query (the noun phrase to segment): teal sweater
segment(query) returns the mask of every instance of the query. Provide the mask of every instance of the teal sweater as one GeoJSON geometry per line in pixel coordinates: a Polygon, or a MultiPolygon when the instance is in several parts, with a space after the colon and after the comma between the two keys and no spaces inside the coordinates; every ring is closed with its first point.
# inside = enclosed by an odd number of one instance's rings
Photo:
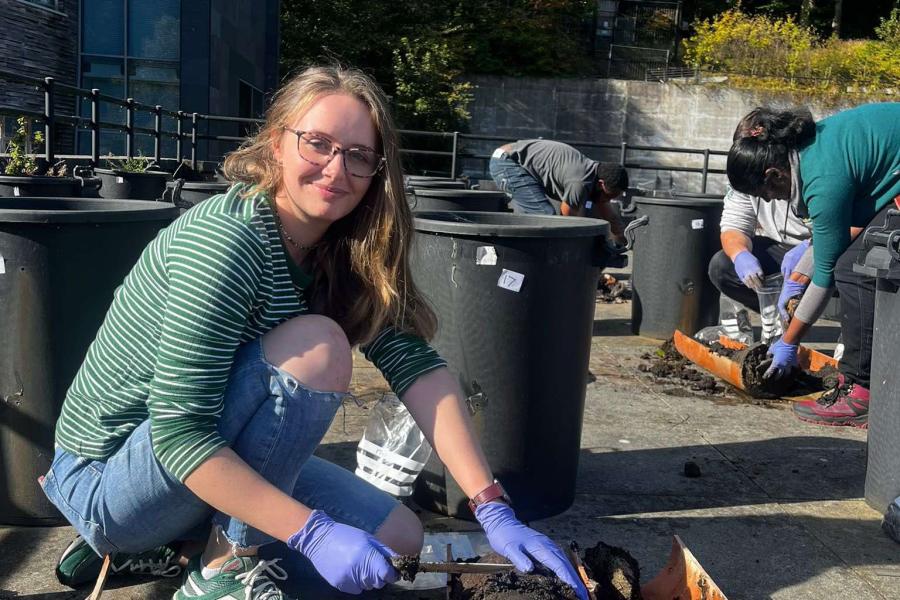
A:
{"type": "Polygon", "coordinates": [[[835,263],[850,244],[850,227],[863,227],[900,192],[900,103],[881,103],[862,106],[838,113],[817,123],[815,139],[799,151],[803,198],[807,205],[813,224],[813,242],[815,250],[815,269],[812,281],[825,289],[833,284],[835,263]]]}

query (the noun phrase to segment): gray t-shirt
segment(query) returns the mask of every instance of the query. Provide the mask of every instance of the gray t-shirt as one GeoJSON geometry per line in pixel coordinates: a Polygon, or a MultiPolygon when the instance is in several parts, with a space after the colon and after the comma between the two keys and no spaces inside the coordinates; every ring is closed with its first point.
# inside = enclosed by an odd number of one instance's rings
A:
{"type": "Polygon", "coordinates": [[[534,139],[518,141],[510,145],[506,155],[525,169],[542,183],[547,195],[559,201],[563,201],[574,207],[580,206],[589,199],[596,187],[596,172],[598,161],[592,160],[574,148],[564,143],[547,140],[534,139]]]}

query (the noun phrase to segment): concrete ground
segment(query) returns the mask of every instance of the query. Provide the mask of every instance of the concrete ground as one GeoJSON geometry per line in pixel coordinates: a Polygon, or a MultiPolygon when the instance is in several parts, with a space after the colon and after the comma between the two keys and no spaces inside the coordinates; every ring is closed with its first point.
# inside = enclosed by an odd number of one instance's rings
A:
{"type": "MultiPolygon", "coordinates": [[[[626,548],[639,560],[644,581],[654,575],[665,564],[673,535],[679,535],[729,599],[900,599],[900,546],[880,532],[880,516],[862,501],[866,454],[866,432],[847,428],[826,428],[801,423],[793,417],[786,403],[764,406],[746,403],[733,394],[717,397],[699,396],[671,383],[653,381],[637,369],[641,354],[657,346],[659,341],[629,335],[630,304],[597,305],[590,368],[596,380],[588,384],[576,501],[567,513],[531,524],[560,542],[576,539],[583,547],[602,541],[626,548]],[[685,461],[697,462],[703,476],[689,479],[682,474],[685,461]]],[[[87,598],[89,590],[72,591],[58,584],[52,574],[57,555],[73,536],[71,528],[0,528],[0,598],[63,600],[87,598]]],[[[386,386],[374,370],[359,356],[353,390],[367,402],[362,409],[349,404],[344,414],[339,413],[319,453],[353,469],[355,447],[367,419],[367,410],[386,386]]],[[[110,600],[169,598],[176,588],[177,580],[111,579],[103,597],[110,600]]],[[[430,530],[472,530],[471,524],[422,513],[430,530]]],[[[403,593],[393,590],[367,596],[383,598],[441,598],[440,591],[403,593]]],[[[827,322],[814,337],[827,349],[836,338],[837,328],[827,322]]],[[[331,594],[321,590],[305,593],[304,598],[328,598],[331,594]]]]}

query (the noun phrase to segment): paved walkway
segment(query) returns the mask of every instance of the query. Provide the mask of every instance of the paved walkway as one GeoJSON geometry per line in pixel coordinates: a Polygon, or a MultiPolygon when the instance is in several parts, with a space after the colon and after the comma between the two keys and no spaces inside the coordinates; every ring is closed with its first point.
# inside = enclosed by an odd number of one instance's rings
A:
{"type": "MultiPolygon", "coordinates": [[[[600,540],[626,548],[640,561],[645,579],[656,573],[666,561],[673,533],[680,536],[730,599],[805,599],[900,600],[900,545],[880,533],[880,516],[862,502],[866,448],[864,431],[807,425],[795,420],[786,404],[767,407],[745,403],[733,395],[711,398],[687,393],[671,384],[653,382],[637,369],[641,355],[659,342],[629,335],[630,305],[598,305],[590,364],[597,381],[588,384],[576,502],[565,514],[532,524],[559,541],[575,539],[584,547],[600,540]],[[685,478],[682,467],[687,460],[699,464],[702,477],[685,478]]],[[[57,600],[86,598],[89,591],[71,591],[59,585],[51,573],[57,555],[72,536],[71,528],[0,528],[0,597],[57,600]]],[[[355,448],[367,417],[367,410],[350,406],[333,424],[320,453],[352,468],[355,448]]],[[[103,599],[169,598],[176,587],[174,581],[113,580],[103,599]]],[[[385,384],[360,357],[353,388],[372,404],[385,384]]],[[[423,515],[433,530],[455,529],[458,524],[450,519],[423,515]]],[[[368,597],[399,598],[442,597],[438,594],[388,592],[368,597]]],[[[834,342],[836,331],[825,327],[817,339],[834,342]]],[[[306,598],[332,597],[317,591],[306,598]]]]}

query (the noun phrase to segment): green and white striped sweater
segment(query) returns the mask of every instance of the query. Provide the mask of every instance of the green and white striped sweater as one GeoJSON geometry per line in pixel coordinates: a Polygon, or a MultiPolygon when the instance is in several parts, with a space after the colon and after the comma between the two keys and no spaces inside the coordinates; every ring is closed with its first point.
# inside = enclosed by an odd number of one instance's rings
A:
{"type": "MultiPolygon", "coordinates": [[[[137,426],[149,417],[155,453],[161,464],[181,482],[210,455],[228,443],[217,434],[217,422],[232,361],[238,345],[256,338],[289,319],[309,311],[304,292],[312,277],[292,277],[270,204],[265,195],[241,198],[242,185],[235,185],[224,195],[202,202],[165,229],[149,244],[114,296],[114,301],[69,390],[56,429],[56,441],[62,448],[84,457],[101,460],[111,456],[137,426]]],[[[388,328],[362,350],[381,372],[399,396],[421,375],[447,364],[420,338],[388,328]]]]}

